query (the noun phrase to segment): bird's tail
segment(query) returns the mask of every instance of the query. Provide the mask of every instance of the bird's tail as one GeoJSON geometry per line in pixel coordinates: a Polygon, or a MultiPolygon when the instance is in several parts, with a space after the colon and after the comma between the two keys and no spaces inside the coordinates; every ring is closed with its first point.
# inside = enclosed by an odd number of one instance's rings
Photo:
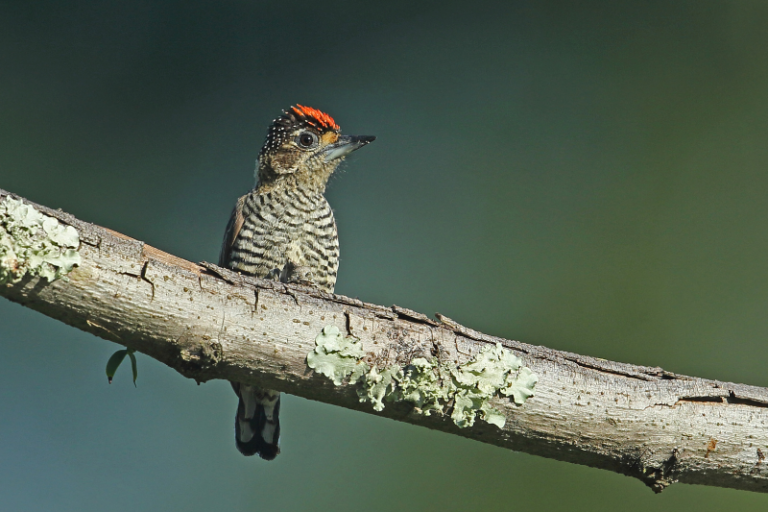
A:
{"type": "Polygon", "coordinates": [[[237,449],[244,455],[249,456],[256,454],[266,460],[273,460],[279,452],[279,439],[280,429],[279,422],[280,392],[264,389],[240,383],[232,382],[232,387],[239,398],[239,402],[235,420],[235,437],[237,449]]]}

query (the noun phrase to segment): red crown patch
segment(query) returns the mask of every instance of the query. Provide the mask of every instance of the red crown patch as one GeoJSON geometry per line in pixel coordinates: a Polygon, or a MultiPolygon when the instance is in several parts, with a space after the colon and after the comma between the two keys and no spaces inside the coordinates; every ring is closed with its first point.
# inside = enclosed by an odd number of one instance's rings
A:
{"type": "Polygon", "coordinates": [[[327,114],[317,109],[310,107],[308,107],[297,104],[296,106],[291,107],[291,111],[296,115],[306,120],[308,124],[315,127],[328,129],[339,130],[340,128],[335,122],[333,118],[327,114]]]}

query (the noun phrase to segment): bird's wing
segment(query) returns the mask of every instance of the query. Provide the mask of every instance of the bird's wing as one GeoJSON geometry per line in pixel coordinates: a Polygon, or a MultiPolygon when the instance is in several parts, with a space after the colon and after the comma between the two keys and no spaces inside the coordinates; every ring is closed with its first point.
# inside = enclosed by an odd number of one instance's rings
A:
{"type": "Polygon", "coordinates": [[[220,254],[219,265],[222,267],[228,268],[231,248],[239,233],[242,228],[244,222],[243,207],[246,196],[245,195],[239,198],[228,222],[220,254]]]}

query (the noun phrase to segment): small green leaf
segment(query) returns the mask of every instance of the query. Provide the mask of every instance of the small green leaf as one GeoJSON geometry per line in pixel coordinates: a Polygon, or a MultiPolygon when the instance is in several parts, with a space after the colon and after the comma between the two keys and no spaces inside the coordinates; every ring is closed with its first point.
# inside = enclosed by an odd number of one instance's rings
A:
{"type": "Polygon", "coordinates": [[[136,382],[138,374],[137,366],[137,362],[136,358],[134,354],[135,350],[129,348],[128,352],[129,358],[130,356],[133,377],[133,381],[135,388],[136,386],[136,382]]]}
{"type": "Polygon", "coordinates": [[[108,361],[106,368],[106,374],[108,378],[110,385],[117,369],[120,365],[128,352],[129,351],[126,349],[116,351],[108,361]]]}

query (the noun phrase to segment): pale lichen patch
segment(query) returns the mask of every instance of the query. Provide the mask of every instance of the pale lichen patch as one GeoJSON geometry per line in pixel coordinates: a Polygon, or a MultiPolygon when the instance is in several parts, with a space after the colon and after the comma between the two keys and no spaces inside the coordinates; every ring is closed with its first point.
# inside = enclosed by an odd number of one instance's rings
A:
{"type": "Polygon", "coordinates": [[[74,266],[82,262],[77,250],[79,246],[79,236],[76,229],[70,226],[60,224],[58,219],[45,215],[33,207],[10,197],[6,197],[0,204],[0,284],[18,283],[26,274],[43,277],[50,282],[63,277],[71,271],[74,266]]]}
{"type": "Polygon", "coordinates": [[[359,363],[364,354],[362,344],[354,338],[344,338],[338,328],[332,324],[323,328],[322,332],[315,339],[316,347],[307,357],[308,366],[323,375],[333,380],[335,385],[341,385],[342,381],[357,369],[363,371],[364,363],[359,363]]]}
{"type": "Polygon", "coordinates": [[[373,410],[380,411],[384,409],[383,399],[390,399],[397,384],[396,377],[403,372],[399,367],[394,366],[385,369],[380,372],[377,367],[373,366],[370,370],[360,376],[359,379],[361,387],[357,390],[361,402],[372,402],[373,410]]]}
{"type": "Polygon", "coordinates": [[[444,405],[451,397],[451,386],[446,384],[451,382],[451,376],[447,366],[439,365],[435,359],[430,360],[421,357],[413,359],[397,376],[397,386],[390,397],[392,401],[404,400],[414,404],[416,412],[429,416],[432,411],[443,412],[444,405]]]}
{"type": "Polygon", "coordinates": [[[477,355],[462,365],[454,366],[421,357],[415,358],[405,366],[395,365],[382,369],[375,366],[370,367],[362,361],[364,354],[361,343],[353,338],[344,338],[336,326],[326,326],[316,340],[316,347],[307,357],[308,366],[332,379],[339,386],[347,376],[350,383],[357,383],[359,387],[357,392],[361,402],[371,403],[376,412],[384,409],[384,400],[391,402],[407,402],[412,404],[416,413],[428,415],[434,412],[449,414],[455,424],[461,428],[473,426],[477,418],[502,428],[507,420],[504,413],[491,405],[490,401],[497,396],[509,396],[518,405],[522,405],[531,397],[538,378],[531,370],[523,365],[522,360],[499,343],[483,347],[477,355]]]}
{"type": "MultiPolygon", "coordinates": [[[[434,411],[447,414],[446,408],[452,403],[450,415],[455,424],[461,428],[472,426],[477,418],[502,428],[507,420],[504,413],[491,405],[490,400],[499,395],[511,396],[517,405],[522,405],[532,394],[538,378],[530,369],[522,365],[522,360],[499,344],[486,346],[471,360],[456,367],[440,363],[435,359],[415,358],[404,368],[392,373],[393,377],[390,391],[385,398],[389,401],[406,401],[413,404],[416,412],[428,415],[434,411]]],[[[370,396],[361,394],[361,401],[372,401],[375,409],[381,402],[370,396]]]]}

